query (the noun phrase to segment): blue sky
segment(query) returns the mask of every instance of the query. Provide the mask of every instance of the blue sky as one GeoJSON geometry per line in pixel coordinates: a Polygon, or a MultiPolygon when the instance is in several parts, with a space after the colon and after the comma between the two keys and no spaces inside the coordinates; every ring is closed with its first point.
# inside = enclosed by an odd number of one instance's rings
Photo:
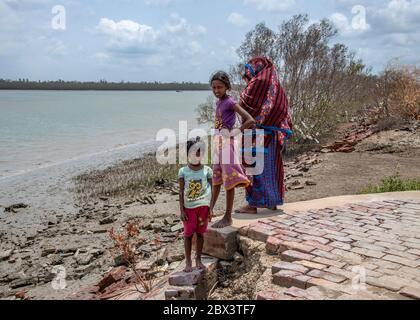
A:
{"type": "Polygon", "coordinates": [[[58,79],[87,81],[104,79],[111,81],[207,81],[211,73],[218,69],[224,69],[238,61],[235,51],[248,31],[256,24],[263,21],[270,27],[277,30],[277,26],[297,13],[308,13],[312,22],[329,17],[336,25],[340,32],[335,41],[345,43],[361,58],[376,71],[382,69],[391,58],[398,58],[401,63],[420,64],[420,0],[211,0],[40,0],[0,0],[0,78],[42,80],[58,79]],[[58,4],[65,9],[65,29],[60,29],[64,24],[52,10],[58,4]],[[58,27],[53,27],[52,21],[59,22],[58,27]],[[362,19],[364,11],[366,19],[362,19]]]}

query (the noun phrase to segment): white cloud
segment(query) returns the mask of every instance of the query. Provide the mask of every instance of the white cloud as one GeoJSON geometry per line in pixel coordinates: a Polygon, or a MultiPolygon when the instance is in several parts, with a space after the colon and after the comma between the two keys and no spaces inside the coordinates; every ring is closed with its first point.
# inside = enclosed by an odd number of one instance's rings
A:
{"type": "Polygon", "coordinates": [[[420,0],[392,0],[388,2],[387,6],[379,9],[372,8],[371,11],[372,12],[371,17],[377,29],[387,32],[410,32],[417,31],[420,26],[420,0]]]}
{"type": "Polygon", "coordinates": [[[228,18],[228,22],[236,26],[240,26],[238,27],[244,26],[248,24],[248,20],[242,15],[238,13],[234,12],[230,14],[228,18]]]}
{"type": "Polygon", "coordinates": [[[184,18],[176,14],[172,14],[170,21],[158,29],[148,25],[143,24],[130,20],[122,20],[117,22],[107,18],[102,18],[96,28],[100,33],[108,37],[106,52],[101,52],[96,58],[101,60],[110,59],[116,59],[120,60],[136,58],[141,55],[148,63],[161,65],[167,62],[176,59],[191,59],[202,53],[203,49],[198,37],[207,31],[203,26],[196,26],[192,25],[184,18]]]}
{"type": "Polygon", "coordinates": [[[163,32],[167,32],[171,34],[179,34],[184,33],[190,36],[192,36],[206,33],[206,31],[207,31],[205,27],[200,25],[196,26],[193,26],[188,23],[186,19],[182,17],[175,13],[174,13],[172,14],[171,15],[171,21],[168,23],[164,25],[163,32]]]}
{"type": "Polygon", "coordinates": [[[245,0],[245,4],[255,5],[257,9],[260,10],[276,12],[286,11],[291,9],[296,4],[295,0],[245,0]]]}
{"type": "Polygon", "coordinates": [[[136,41],[142,43],[152,41],[156,38],[156,34],[151,26],[145,25],[140,24],[131,20],[123,20],[116,22],[110,19],[106,18],[102,18],[99,23],[97,29],[105,34],[110,35],[112,38],[125,41],[136,41]]]}

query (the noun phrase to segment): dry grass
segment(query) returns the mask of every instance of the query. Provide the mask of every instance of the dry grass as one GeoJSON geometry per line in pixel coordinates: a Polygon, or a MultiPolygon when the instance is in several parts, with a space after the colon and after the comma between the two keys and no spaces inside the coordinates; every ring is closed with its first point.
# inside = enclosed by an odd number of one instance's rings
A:
{"type": "Polygon", "coordinates": [[[382,116],[386,118],[392,118],[408,120],[420,120],[420,70],[415,66],[403,66],[392,64],[390,64],[378,80],[375,93],[377,97],[377,105],[382,111],[382,116]]]}
{"type": "Polygon", "coordinates": [[[86,201],[104,196],[107,197],[138,198],[142,192],[146,192],[155,186],[156,182],[162,179],[173,180],[177,179],[177,174],[179,167],[178,165],[162,165],[157,163],[154,154],[149,154],[141,158],[122,162],[102,170],[95,170],[75,177],[74,181],[76,185],[75,190],[80,200],[86,201]]]}

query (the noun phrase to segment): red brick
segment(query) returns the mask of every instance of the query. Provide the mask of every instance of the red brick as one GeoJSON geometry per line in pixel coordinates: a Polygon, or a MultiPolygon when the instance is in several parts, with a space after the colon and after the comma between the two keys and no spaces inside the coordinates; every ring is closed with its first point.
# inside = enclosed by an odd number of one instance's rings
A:
{"type": "Polygon", "coordinates": [[[327,220],[317,220],[318,223],[328,226],[334,227],[338,226],[337,223],[327,220]]]}
{"type": "Polygon", "coordinates": [[[279,292],[272,290],[263,290],[265,291],[261,291],[256,294],[256,300],[273,300],[277,301],[286,300],[295,300],[291,298],[293,297],[287,296],[279,292]]]}
{"type": "Polygon", "coordinates": [[[414,261],[412,260],[407,259],[392,255],[387,255],[383,257],[384,260],[393,262],[410,267],[415,268],[417,268],[420,264],[419,260],[414,261]]]}
{"type": "Polygon", "coordinates": [[[407,259],[412,260],[414,261],[418,259],[418,256],[410,253],[396,250],[390,249],[385,249],[384,252],[388,254],[395,255],[393,256],[398,256],[407,259]]]}
{"type": "Polygon", "coordinates": [[[282,259],[286,261],[291,262],[298,260],[311,260],[315,257],[314,255],[300,252],[291,250],[287,250],[280,255],[282,259]]]}
{"type": "Polygon", "coordinates": [[[407,250],[407,252],[415,255],[420,256],[420,250],[418,249],[409,249],[411,250],[407,250]]]}
{"type": "Polygon", "coordinates": [[[309,287],[316,286],[329,290],[338,291],[336,292],[341,292],[341,288],[343,288],[338,284],[324,279],[316,278],[312,278],[307,282],[307,286],[309,287]]]}
{"type": "Polygon", "coordinates": [[[330,281],[331,282],[337,283],[341,283],[348,279],[347,278],[341,275],[334,274],[319,270],[311,270],[307,275],[312,277],[315,278],[319,278],[330,281]]]}
{"type": "Polygon", "coordinates": [[[315,241],[320,243],[324,245],[328,244],[330,241],[331,240],[321,237],[319,237],[303,234],[298,237],[306,241],[315,241]]]}
{"type": "Polygon", "coordinates": [[[301,252],[305,253],[309,253],[314,250],[315,250],[315,247],[307,245],[301,244],[303,243],[285,241],[281,243],[279,247],[279,251],[280,253],[288,250],[292,250],[301,252]]]}
{"type": "Polygon", "coordinates": [[[292,287],[297,287],[305,290],[307,282],[311,279],[311,278],[302,274],[298,272],[285,270],[282,270],[273,275],[273,283],[280,286],[289,288],[292,287]]]}
{"type": "Polygon", "coordinates": [[[274,230],[274,231],[276,234],[277,235],[292,237],[292,238],[300,236],[299,235],[299,234],[293,231],[281,229],[282,230],[274,230]]]}
{"type": "Polygon", "coordinates": [[[382,252],[386,249],[384,247],[378,246],[374,244],[368,243],[364,241],[358,241],[354,243],[353,242],[353,246],[365,249],[375,251],[382,252]]]}
{"type": "Polygon", "coordinates": [[[320,257],[332,260],[338,260],[338,257],[335,255],[329,252],[317,249],[312,252],[312,254],[317,256],[320,257]]]}
{"type": "Polygon", "coordinates": [[[369,257],[377,258],[379,259],[385,256],[385,253],[379,251],[375,251],[362,248],[354,247],[351,251],[364,256],[369,257]]]}
{"type": "Polygon", "coordinates": [[[279,248],[282,243],[282,241],[275,237],[271,236],[267,239],[266,246],[266,252],[269,254],[276,254],[279,252],[279,248]]]}
{"type": "Polygon", "coordinates": [[[329,245],[335,248],[338,248],[344,250],[349,250],[351,249],[351,245],[350,244],[337,241],[335,241],[329,244],[329,245]]]}
{"type": "Polygon", "coordinates": [[[302,244],[314,247],[314,249],[317,249],[322,250],[328,252],[334,249],[334,248],[329,245],[324,245],[316,241],[303,241],[302,244]]]}
{"type": "MultiPolygon", "coordinates": [[[[229,227],[224,228],[220,229],[209,228],[204,236],[204,242],[203,253],[220,259],[227,260],[232,259],[234,255],[238,248],[237,236],[238,232],[237,228],[229,227]]],[[[193,241],[194,246],[195,245],[196,241],[193,241]]]]}
{"type": "Polygon", "coordinates": [[[341,268],[345,266],[346,264],[346,263],[338,261],[328,259],[320,257],[315,257],[312,261],[316,263],[318,263],[330,266],[334,266],[338,268],[341,268]]]}
{"type": "Polygon", "coordinates": [[[283,241],[296,242],[301,242],[303,241],[297,238],[276,234],[275,237],[283,241]]]}
{"type": "Polygon", "coordinates": [[[403,284],[393,281],[388,280],[383,277],[379,278],[371,277],[367,277],[366,282],[368,284],[372,286],[378,287],[384,289],[392,291],[399,291],[403,286],[403,284]]]}
{"type": "Polygon", "coordinates": [[[251,226],[248,232],[248,237],[252,239],[257,241],[266,242],[268,238],[269,237],[275,235],[275,232],[272,231],[262,225],[258,225],[256,226],[251,226]]]}
{"type": "Polygon", "coordinates": [[[295,287],[290,287],[284,291],[284,294],[290,296],[294,298],[303,299],[308,299],[309,297],[309,295],[306,290],[295,287]]]}
{"type": "Polygon", "coordinates": [[[362,263],[363,261],[363,259],[361,255],[355,253],[350,251],[346,251],[341,249],[335,249],[330,252],[338,256],[342,262],[346,262],[353,265],[358,265],[362,263]]]}
{"type": "Polygon", "coordinates": [[[298,272],[302,274],[306,274],[305,273],[310,270],[301,264],[286,262],[279,262],[272,266],[272,274],[274,274],[282,270],[286,270],[298,272]]]}
{"type": "Polygon", "coordinates": [[[323,237],[327,234],[326,233],[318,230],[309,229],[305,228],[297,228],[293,230],[296,232],[298,232],[304,234],[310,235],[312,236],[323,237]]]}
{"type": "Polygon", "coordinates": [[[300,260],[302,261],[297,261],[294,263],[299,264],[310,269],[317,269],[321,270],[326,268],[327,266],[325,265],[313,262],[304,260],[300,260]]]}
{"type": "Polygon", "coordinates": [[[328,234],[324,236],[325,238],[329,239],[346,243],[350,243],[354,241],[347,235],[345,236],[339,236],[331,234],[328,234]]]}
{"type": "Polygon", "coordinates": [[[201,270],[192,270],[194,271],[189,273],[183,272],[178,272],[174,273],[169,276],[169,284],[172,286],[190,286],[198,284],[203,278],[204,272],[201,270]]]}
{"type": "MultiPolygon", "coordinates": [[[[339,268],[332,266],[331,266],[324,270],[325,271],[333,274],[342,276],[348,279],[352,279],[355,275],[352,271],[350,271],[339,268]]],[[[369,270],[368,270],[368,272],[374,272],[369,270]]]]}
{"type": "Polygon", "coordinates": [[[108,287],[113,284],[119,281],[124,277],[126,270],[125,266],[121,266],[111,270],[108,274],[106,274],[104,278],[101,280],[97,286],[99,287],[99,291],[103,291],[108,287]]]}
{"type": "Polygon", "coordinates": [[[400,292],[400,294],[406,297],[412,298],[413,299],[420,300],[420,289],[418,288],[408,287],[404,287],[400,292]]]}
{"type": "Polygon", "coordinates": [[[245,236],[246,237],[248,233],[250,227],[248,226],[243,226],[245,227],[241,227],[238,231],[238,232],[241,236],[245,236]]]}

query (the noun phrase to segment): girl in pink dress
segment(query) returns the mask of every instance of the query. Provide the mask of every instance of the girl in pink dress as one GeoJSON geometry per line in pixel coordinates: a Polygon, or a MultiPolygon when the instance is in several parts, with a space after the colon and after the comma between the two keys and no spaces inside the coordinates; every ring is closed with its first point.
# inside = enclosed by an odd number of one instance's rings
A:
{"type": "Polygon", "coordinates": [[[239,148],[238,144],[239,138],[230,135],[235,125],[237,114],[241,115],[243,123],[240,129],[241,131],[252,128],[255,124],[253,117],[247,112],[227,93],[231,88],[229,77],[225,72],[219,71],[213,75],[210,81],[214,95],[219,99],[217,103],[216,111],[215,124],[216,133],[214,137],[213,172],[213,196],[210,210],[213,214],[213,209],[220,193],[222,184],[226,191],[226,211],[224,217],[212,226],[215,228],[223,228],[232,224],[232,212],[235,193],[235,188],[242,187],[249,187],[250,181],[245,172],[240,160],[239,148]]]}

